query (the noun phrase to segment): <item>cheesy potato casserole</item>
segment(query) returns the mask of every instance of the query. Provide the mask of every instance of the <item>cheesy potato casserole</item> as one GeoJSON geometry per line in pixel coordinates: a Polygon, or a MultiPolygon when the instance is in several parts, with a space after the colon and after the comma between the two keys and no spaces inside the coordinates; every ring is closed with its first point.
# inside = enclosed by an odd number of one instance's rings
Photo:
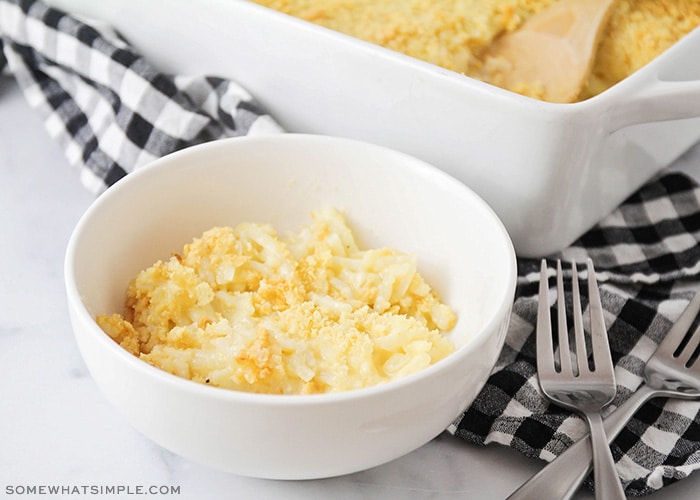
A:
{"type": "MultiPolygon", "coordinates": [[[[531,15],[548,6],[557,0],[252,0],[257,3],[285,13],[411,56],[497,85],[501,84],[498,72],[484,71],[484,67],[498,68],[498,64],[490,64],[482,59],[484,51],[502,33],[515,30],[531,15]]],[[[578,100],[594,96],[625,78],[649,62],[700,24],[700,2],[696,0],[618,0],[604,33],[589,81],[578,100]]],[[[542,86],[522,84],[509,89],[539,99],[542,86]]]]}
{"type": "Polygon", "coordinates": [[[235,227],[214,227],[185,246],[182,253],[157,262],[137,275],[128,287],[124,314],[100,315],[96,319],[105,332],[131,353],[167,372],[205,384],[242,391],[278,394],[307,394],[344,391],[380,384],[421,370],[449,355],[455,347],[443,334],[454,326],[457,315],[442,302],[417,271],[415,257],[389,248],[361,250],[342,213],[331,207],[312,212],[312,222],[286,238],[281,238],[270,224],[243,223],[235,227]]]}

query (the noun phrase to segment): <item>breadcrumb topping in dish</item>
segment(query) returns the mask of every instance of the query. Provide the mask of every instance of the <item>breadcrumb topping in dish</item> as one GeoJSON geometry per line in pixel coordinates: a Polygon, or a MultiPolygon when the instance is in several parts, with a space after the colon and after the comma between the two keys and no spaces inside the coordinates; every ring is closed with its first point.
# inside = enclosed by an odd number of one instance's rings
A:
{"type": "Polygon", "coordinates": [[[653,60],[691,31],[700,25],[700,0],[618,0],[600,44],[590,79],[580,99],[594,96],[621,81],[653,60]]]}
{"type": "MultiPolygon", "coordinates": [[[[528,17],[557,0],[261,0],[251,0],[256,3],[431,63],[487,82],[497,86],[503,86],[503,80],[498,70],[504,66],[497,61],[485,60],[482,56],[491,43],[501,34],[518,29],[528,17]]],[[[594,96],[622,80],[658,56],[700,24],[700,2],[696,0],[618,0],[602,38],[590,79],[578,100],[594,96]]],[[[524,82],[507,89],[536,98],[542,98],[542,87],[536,83],[524,82]]]]}
{"type": "Polygon", "coordinates": [[[312,222],[287,238],[281,238],[270,224],[244,223],[233,227],[213,227],[166,261],[159,261],[137,275],[128,287],[124,314],[100,315],[96,319],[101,328],[126,350],[155,366],[173,374],[205,384],[242,391],[278,394],[307,394],[346,391],[392,381],[428,367],[455,351],[452,343],[443,333],[452,329],[458,319],[417,272],[416,257],[390,248],[360,250],[343,214],[333,207],[312,212],[312,222]]]}

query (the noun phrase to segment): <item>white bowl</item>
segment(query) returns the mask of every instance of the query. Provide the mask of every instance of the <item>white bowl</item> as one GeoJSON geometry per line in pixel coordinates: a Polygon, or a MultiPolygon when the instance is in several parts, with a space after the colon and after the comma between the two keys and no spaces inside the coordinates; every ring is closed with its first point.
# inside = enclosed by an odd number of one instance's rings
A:
{"type": "Polygon", "coordinates": [[[503,226],[491,209],[470,189],[438,169],[402,153],[353,140],[311,135],[288,134],[257,138],[238,138],[204,144],[169,155],[121,180],[97,199],[78,223],[67,249],[65,272],[69,309],[77,343],[93,378],[114,406],[143,434],[173,452],[215,468],[249,476],[284,479],[320,478],[354,472],[384,463],[416,449],[440,433],[472,401],[485,382],[502,347],[515,289],[516,263],[512,244],[503,226]],[[310,211],[330,204],[344,211],[363,248],[388,246],[416,254],[420,272],[460,317],[450,336],[457,346],[456,352],[421,372],[381,386],[342,393],[302,396],[263,395],[238,392],[203,385],[163,372],[123,350],[100,329],[93,318],[99,313],[121,312],[128,282],[142,269],[169,255],[213,225],[235,225],[241,222],[270,222],[280,231],[295,230],[309,221],[310,211]]]}
{"type": "Polygon", "coordinates": [[[181,74],[212,74],[231,78],[246,87],[289,132],[305,132],[345,136],[384,145],[423,159],[465,182],[494,208],[508,230],[519,256],[542,256],[563,249],[612,210],[663,167],[669,164],[700,139],[700,29],[694,31],[649,64],[606,92],[584,102],[556,105],[524,97],[442,68],[242,0],[158,0],[102,0],[50,0],[53,4],[109,22],[152,62],[165,71],[181,74]]]}

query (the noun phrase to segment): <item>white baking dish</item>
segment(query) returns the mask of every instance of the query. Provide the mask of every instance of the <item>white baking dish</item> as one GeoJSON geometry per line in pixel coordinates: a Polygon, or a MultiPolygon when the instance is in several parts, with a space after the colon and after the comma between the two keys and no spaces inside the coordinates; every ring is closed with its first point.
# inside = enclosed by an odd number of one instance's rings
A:
{"type": "MultiPolygon", "coordinates": [[[[647,66],[608,91],[583,103],[551,104],[523,97],[444,69],[241,0],[123,0],[51,0],[58,7],[106,21],[164,71],[190,74],[203,73],[233,78],[248,89],[287,130],[337,135],[366,140],[407,152],[436,165],[469,185],[492,206],[507,227],[519,256],[541,256],[564,248],[658,171],[700,140],[700,29],[693,32],[647,66]]],[[[410,203],[412,193],[406,193],[406,203],[410,203]]]]}

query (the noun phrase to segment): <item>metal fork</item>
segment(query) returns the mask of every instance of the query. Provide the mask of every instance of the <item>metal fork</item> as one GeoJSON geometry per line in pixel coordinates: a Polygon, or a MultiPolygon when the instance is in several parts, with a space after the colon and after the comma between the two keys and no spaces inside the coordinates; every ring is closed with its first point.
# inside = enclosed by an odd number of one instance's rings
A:
{"type": "MultiPolygon", "coordinates": [[[[700,344],[700,326],[691,333],[690,329],[700,310],[700,293],[697,293],[674,324],[647,363],[644,372],[644,384],[624,403],[603,421],[609,442],[615,438],[639,409],[649,400],[658,397],[669,397],[681,399],[700,399],[700,362],[697,361],[695,352],[700,344]]],[[[540,500],[558,500],[571,498],[590,471],[592,454],[589,440],[585,437],[572,445],[556,459],[547,465],[509,496],[507,500],[523,500],[536,498],[540,500]]]]}
{"type": "Polygon", "coordinates": [[[575,264],[571,263],[574,329],[574,345],[570,346],[567,322],[561,262],[557,260],[557,311],[559,350],[559,362],[557,367],[549,312],[547,264],[543,259],[541,267],[537,329],[537,366],[539,382],[543,392],[554,403],[582,414],[588,422],[593,454],[596,499],[625,499],[624,494],[604,430],[601,410],[613,401],[616,393],[614,370],[605,327],[601,302],[592,262],[589,258],[587,263],[590,322],[590,349],[587,348],[584,332],[577,269],[575,264]]]}

